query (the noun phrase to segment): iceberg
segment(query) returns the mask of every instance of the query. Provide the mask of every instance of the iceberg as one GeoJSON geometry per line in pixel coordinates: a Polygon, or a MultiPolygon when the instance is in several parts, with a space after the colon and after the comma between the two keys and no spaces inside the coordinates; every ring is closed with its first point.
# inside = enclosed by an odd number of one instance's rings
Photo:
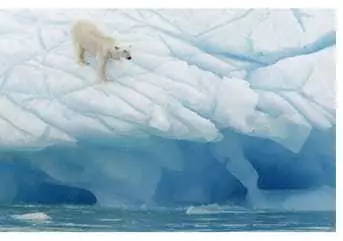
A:
{"type": "Polygon", "coordinates": [[[335,209],[335,66],[336,31],[335,26],[335,11],[327,9],[291,9],[153,10],[104,9],[92,10],[56,10],[20,9],[0,10],[0,203],[66,203],[97,204],[105,206],[136,205],[200,205],[232,203],[253,208],[304,209],[302,202],[308,198],[319,197],[318,201],[312,203],[311,209],[335,209]],[[108,65],[108,83],[99,83],[94,70],[95,58],[86,54],[87,66],[80,66],[76,61],[70,34],[71,25],[80,18],[92,20],[125,45],[131,44],[132,61],[110,61],[108,65]]]}

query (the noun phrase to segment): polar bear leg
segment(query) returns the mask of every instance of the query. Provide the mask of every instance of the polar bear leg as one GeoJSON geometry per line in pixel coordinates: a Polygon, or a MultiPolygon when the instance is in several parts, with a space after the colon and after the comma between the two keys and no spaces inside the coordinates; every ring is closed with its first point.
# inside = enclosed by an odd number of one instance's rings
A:
{"type": "Polygon", "coordinates": [[[84,56],[85,50],[79,43],[74,43],[76,52],[77,62],[82,65],[85,64],[84,56]]]}
{"type": "Polygon", "coordinates": [[[98,63],[97,64],[97,74],[100,81],[107,81],[106,76],[106,68],[108,60],[106,57],[101,56],[97,56],[98,63]]]}

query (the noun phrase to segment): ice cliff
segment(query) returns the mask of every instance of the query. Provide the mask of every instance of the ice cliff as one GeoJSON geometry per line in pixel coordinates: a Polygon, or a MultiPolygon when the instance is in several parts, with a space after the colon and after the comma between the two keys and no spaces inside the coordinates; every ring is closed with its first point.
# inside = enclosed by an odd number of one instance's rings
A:
{"type": "Polygon", "coordinates": [[[61,203],[98,203],[102,205],[112,205],[152,203],[170,205],[216,203],[236,203],[257,208],[320,209],[334,209],[335,201],[335,12],[331,10],[292,9],[178,10],[23,10],[0,10],[0,202],[9,203],[24,202],[61,203]],[[93,20],[122,43],[132,45],[132,61],[109,62],[109,83],[102,84],[97,81],[92,56],[86,56],[90,65],[85,67],[76,63],[69,31],[74,21],[81,18],[93,20]]]}

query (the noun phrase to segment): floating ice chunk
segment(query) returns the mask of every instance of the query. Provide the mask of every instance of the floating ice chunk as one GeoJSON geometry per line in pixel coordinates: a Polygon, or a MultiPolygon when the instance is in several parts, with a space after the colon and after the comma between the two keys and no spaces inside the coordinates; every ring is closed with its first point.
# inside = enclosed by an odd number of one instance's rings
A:
{"type": "Polygon", "coordinates": [[[27,221],[37,221],[39,222],[51,220],[52,218],[46,214],[42,212],[36,212],[34,213],[30,213],[14,215],[11,215],[12,218],[15,219],[27,221]]]}
{"type": "Polygon", "coordinates": [[[207,215],[225,213],[236,213],[242,211],[244,211],[244,209],[238,206],[230,205],[223,205],[212,204],[208,205],[192,206],[191,206],[186,209],[186,214],[189,215],[207,215]]]}

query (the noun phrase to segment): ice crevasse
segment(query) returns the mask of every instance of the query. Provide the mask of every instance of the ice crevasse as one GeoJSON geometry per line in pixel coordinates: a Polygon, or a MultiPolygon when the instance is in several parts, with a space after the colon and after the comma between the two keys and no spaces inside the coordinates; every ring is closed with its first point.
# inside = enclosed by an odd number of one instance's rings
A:
{"type": "Polygon", "coordinates": [[[53,203],[96,203],[107,206],[144,203],[169,205],[219,203],[234,203],[256,208],[315,209],[335,209],[335,197],[335,12],[331,10],[291,9],[278,10],[268,9],[202,10],[117,10],[113,9],[91,10],[26,10],[0,10],[0,203],[30,202],[53,203]],[[87,55],[88,67],[77,64],[70,35],[70,27],[78,19],[91,19],[124,45],[131,44],[132,60],[112,61],[108,64],[108,83],[100,83],[94,70],[95,60],[87,55]],[[311,198],[311,204],[304,204],[311,198]]]}

